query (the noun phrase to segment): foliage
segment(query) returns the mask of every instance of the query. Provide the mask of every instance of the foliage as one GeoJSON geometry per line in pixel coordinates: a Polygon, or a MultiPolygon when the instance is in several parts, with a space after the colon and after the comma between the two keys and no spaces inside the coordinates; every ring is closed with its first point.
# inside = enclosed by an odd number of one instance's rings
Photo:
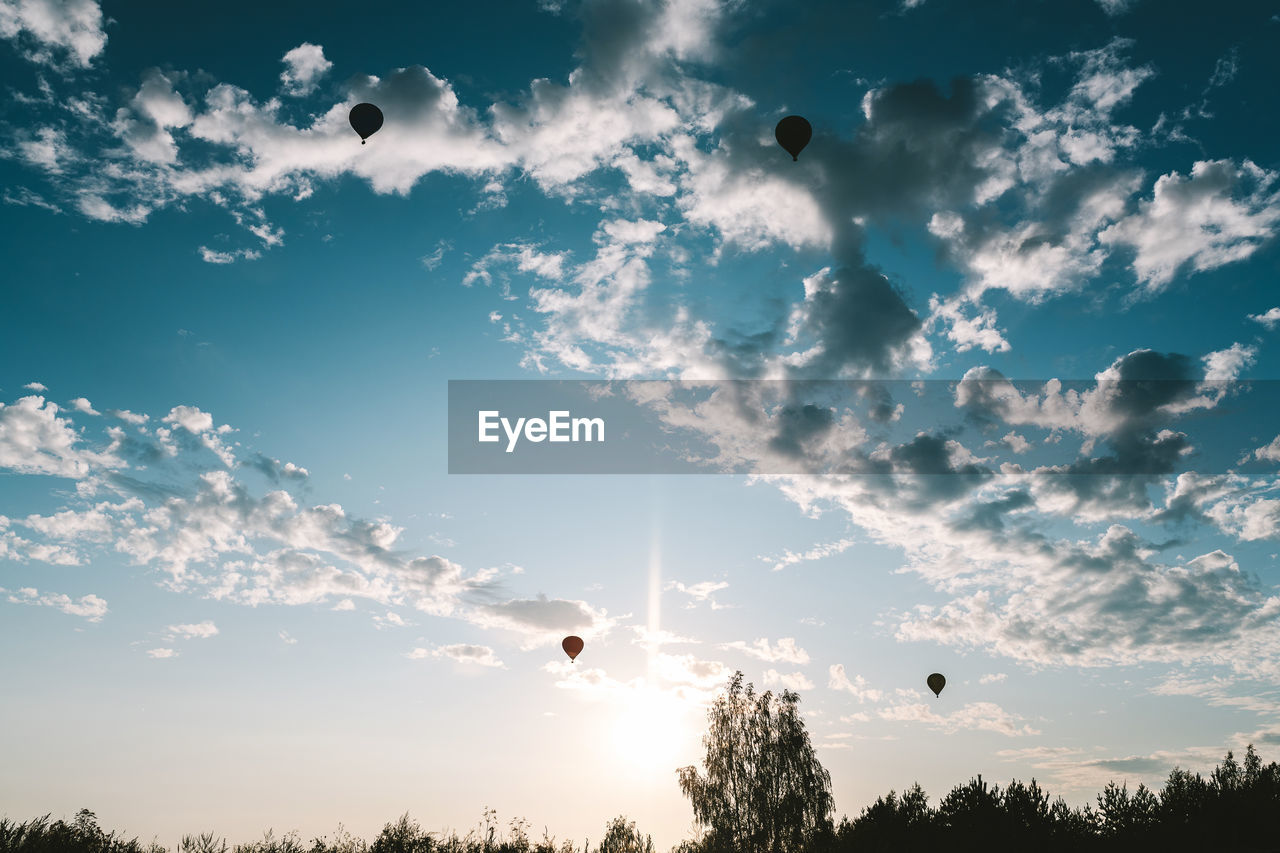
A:
{"type": "Polygon", "coordinates": [[[696,822],[707,831],[704,849],[777,853],[793,853],[831,835],[832,800],[829,775],[818,760],[798,711],[799,696],[793,692],[755,694],[752,684],[743,685],[743,674],[739,671],[731,678],[727,691],[714,702],[708,714],[709,728],[705,738],[705,776],[692,766],[679,770],[680,790],[691,800],[696,822]]]}

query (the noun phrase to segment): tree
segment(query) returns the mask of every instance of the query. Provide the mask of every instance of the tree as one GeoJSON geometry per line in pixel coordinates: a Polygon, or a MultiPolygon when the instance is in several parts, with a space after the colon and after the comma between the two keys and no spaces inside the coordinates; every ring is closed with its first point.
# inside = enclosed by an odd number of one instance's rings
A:
{"type": "Polygon", "coordinates": [[[624,815],[615,818],[608,824],[605,835],[597,849],[597,853],[654,853],[654,847],[650,836],[642,836],[636,828],[634,821],[627,821],[624,815]]]}
{"type": "Polygon", "coordinates": [[[678,770],[681,790],[691,801],[696,822],[707,831],[706,850],[755,851],[759,853],[791,853],[832,832],[831,813],[833,806],[829,773],[820,764],[798,712],[799,696],[793,692],[755,694],[752,684],[743,685],[743,674],[737,671],[729,682],[726,693],[716,699],[708,713],[709,728],[703,740],[705,777],[693,765],[678,770]]]}

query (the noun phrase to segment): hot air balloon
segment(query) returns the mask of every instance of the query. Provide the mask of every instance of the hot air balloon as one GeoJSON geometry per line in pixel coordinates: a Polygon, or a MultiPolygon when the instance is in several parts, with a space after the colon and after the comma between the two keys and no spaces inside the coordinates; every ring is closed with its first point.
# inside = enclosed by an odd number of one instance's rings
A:
{"type": "Polygon", "coordinates": [[[360,136],[362,140],[362,145],[366,144],[367,138],[379,130],[383,124],[384,118],[380,109],[375,105],[368,103],[360,103],[351,108],[349,115],[349,121],[352,127],[360,136]]]}
{"type": "Polygon", "coordinates": [[[939,696],[946,683],[945,677],[939,673],[932,673],[927,678],[927,686],[934,692],[936,697],[939,696]]]}
{"type": "Polygon", "coordinates": [[[812,129],[810,123],[802,117],[797,115],[791,115],[780,120],[775,129],[775,136],[781,147],[793,156],[793,161],[798,161],[798,155],[808,144],[812,136],[812,129]]]}
{"type": "Polygon", "coordinates": [[[562,643],[562,648],[572,661],[580,654],[584,647],[584,642],[579,636],[567,636],[562,643]]]}

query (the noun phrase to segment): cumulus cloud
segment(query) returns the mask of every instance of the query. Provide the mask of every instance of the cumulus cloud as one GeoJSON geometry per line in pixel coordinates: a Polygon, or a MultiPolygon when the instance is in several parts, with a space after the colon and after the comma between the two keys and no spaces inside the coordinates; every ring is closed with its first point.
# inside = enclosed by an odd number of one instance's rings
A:
{"type": "MultiPolygon", "coordinates": [[[[155,568],[165,587],[243,605],[328,603],[336,610],[353,610],[359,597],[384,607],[385,616],[375,617],[378,625],[408,624],[393,608],[407,607],[433,616],[459,619],[483,627],[513,632],[524,648],[559,640],[566,633],[603,636],[617,621],[585,601],[503,594],[497,569],[471,571],[441,556],[409,556],[397,543],[403,530],[387,521],[354,517],[338,504],[308,504],[280,486],[306,484],[308,470],[227,440],[236,431],[196,406],[179,405],[159,419],[112,410],[116,420],[96,423],[94,432],[76,426],[71,413],[33,395],[0,407],[0,468],[19,474],[67,477],[77,480],[76,506],[15,519],[0,516],[0,559],[79,565],[101,550],[117,554],[137,565],[155,568]],[[266,492],[256,489],[241,475],[250,470],[265,477],[266,492]]],[[[98,620],[106,604],[93,595],[76,601],[29,592],[12,594],[28,603],[42,603],[98,620]]],[[[169,626],[171,638],[211,637],[218,629],[210,622],[169,626]]]]}
{"type": "Polygon", "coordinates": [[[280,75],[282,88],[286,94],[294,96],[304,96],[312,93],[316,88],[320,79],[332,68],[333,63],[325,58],[322,46],[305,42],[286,53],[282,59],[286,69],[280,75]]]}
{"type": "Polygon", "coordinates": [[[68,420],[59,416],[59,407],[39,396],[27,396],[10,405],[0,404],[0,466],[21,473],[50,475],[76,479],[84,478],[93,469],[119,467],[124,463],[114,454],[119,446],[112,444],[99,451],[89,450],[68,420]]]}
{"type": "Polygon", "coordinates": [[[87,68],[102,52],[107,42],[101,8],[96,0],[3,0],[0,4],[0,37],[17,42],[29,60],[43,64],[65,63],[72,67],[87,68]]]}
{"type": "Polygon", "coordinates": [[[849,693],[857,699],[859,703],[880,701],[883,695],[882,691],[870,688],[866,679],[859,674],[850,679],[843,664],[834,664],[829,667],[828,674],[829,678],[828,685],[830,689],[849,693]]]}
{"type": "Polygon", "coordinates": [[[1149,294],[1166,287],[1183,267],[1203,272],[1249,257],[1273,233],[1280,216],[1280,191],[1276,187],[1277,174],[1246,160],[1238,165],[1228,160],[1195,162],[1187,178],[1174,171],[1157,179],[1151,199],[1141,201],[1138,210],[1098,234],[1102,244],[1125,246],[1133,250],[1132,270],[1149,294]]]}
{"type": "MultiPolygon", "coordinates": [[[[108,611],[107,601],[93,594],[88,594],[76,599],[62,593],[42,593],[32,587],[24,587],[16,590],[6,590],[0,587],[0,594],[4,594],[10,603],[52,607],[65,614],[83,618],[90,622],[101,622],[108,611]]],[[[0,551],[0,557],[5,556],[0,551]]]]}
{"type": "Polygon", "coordinates": [[[1262,325],[1269,331],[1275,329],[1280,322],[1280,306],[1269,309],[1263,313],[1255,315],[1249,315],[1249,319],[1262,325]]]}

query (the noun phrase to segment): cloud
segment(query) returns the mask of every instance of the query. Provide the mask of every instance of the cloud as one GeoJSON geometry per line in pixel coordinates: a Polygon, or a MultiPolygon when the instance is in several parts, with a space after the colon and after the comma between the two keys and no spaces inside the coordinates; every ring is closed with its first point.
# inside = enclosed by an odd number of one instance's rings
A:
{"type": "Polygon", "coordinates": [[[828,673],[829,677],[828,684],[829,689],[847,692],[853,695],[860,704],[866,702],[878,702],[882,697],[882,691],[869,688],[867,680],[862,675],[855,675],[851,681],[843,664],[834,664],[829,667],[828,673]]]}
{"type": "Polygon", "coordinates": [[[1184,266],[1201,273],[1249,257],[1271,236],[1280,217],[1280,192],[1275,187],[1277,175],[1245,159],[1239,166],[1229,160],[1195,162],[1188,178],[1174,171],[1156,180],[1152,198],[1140,202],[1138,210],[1098,234],[1101,244],[1131,247],[1135,253],[1131,269],[1149,294],[1166,287],[1184,266]]]}
{"type": "Polygon", "coordinates": [[[541,594],[531,599],[513,599],[495,603],[478,605],[470,616],[470,620],[484,627],[505,629],[520,635],[522,648],[531,648],[553,642],[559,642],[566,634],[577,634],[587,638],[607,632],[614,623],[604,610],[598,610],[583,601],[549,598],[541,594]]]}
{"type": "Polygon", "coordinates": [[[283,462],[260,453],[254,453],[246,460],[239,462],[240,466],[250,468],[261,473],[273,484],[295,482],[304,482],[310,477],[310,472],[306,468],[299,466],[292,462],[283,462]]]}
{"type": "Polygon", "coordinates": [[[1096,0],[1097,4],[1108,17],[1116,17],[1129,11],[1137,2],[1137,0],[1096,0]]]}
{"type": "MultiPolygon", "coordinates": [[[[568,632],[602,637],[617,621],[585,601],[503,594],[496,568],[470,572],[442,556],[408,556],[398,544],[402,529],[388,522],[351,517],[340,504],[305,504],[278,485],[306,482],[308,471],[228,440],[234,428],[216,425],[212,415],[194,406],[175,406],[151,428],[149,416],[116,413],[116,422],[96,422],[93,431],[77,428],[68,414],[37,396],[0,408],[0,466],[21,474],[74,477],[77,481],[76,506],[14,520],[0,516],[0,558],[78,565],[99,551],[120,555],[137,565],[155,568],[165,587],[247,606],[336,602],[334,610],[355,610],[354,598],[364,598],[384,607],[377,625],[407,625],[394,608],[408,607],[433,616],[459,619],[478,626],[515,632],[526,649],[559,639],[568,632]],[[248,469],[266,476],[267,492],[256,491],[241,476],[248,469]]],[[[171,626],[171,635],[189,637],[214,626],[210,623],[171,626]]],[[[91,598],[58,606],[85,607],[101,600],[91,598]]]]}
{"type": "Polygon", "coordinates": [[[785,690],[796,691],[813,689],[814,685],[803,673],[797,672],[789,674],[781,673],[773,669],[767,669],[763,676],[763,682],[766,687],[773,686],[779,686],[785,690]]]}
{"type": "Polygon", "coordinates": [[[313,93],[320,79],[332,68],[333,63],[325,58],[322,46],[305,42],[286,53],[282,59],[286,69],[280,74],[281,86],[286,95],[303,96],[313,93]]]}
{"type": "Polygon", "coordinates": [[[209,619],[200,623],[172,625],[167,628],[168,632],[183,639],[204,639],[218,635],[219,631],[214,622],[209,619]]]}
{"type": "Polygon", "coordinates": [[[674,590],[688,596],[691,600],[685,608],[692,608],[701,603],[706,603],[714,610],[726,607],[715,600],[714,593],[727,588],[730,584],[726,581],[705,581],[690,585],[685,584],[679,581],[670,581],[665,585],[664,590],[674,590]]]}
{"type": "Polygon", "coordinates": [[[181,427],[191,433],[198,434],[211,430],[213,425],[212,416],[196,407],[181,405],[173,408],[161,421],[181,427]]]}
{"type": "Polygon", "coordinates": [[[198,250],[202,260],[206,263],[218,265],[224,265],[233,263],[237,260],[255,260],[261,257],[261,253],[257,250],[243,249],[232,251],[220,251],[211,249],[205,246],[200,246],[198,250]]]}
{"type": "Polygon", "coordinates": [[[114,454],[118,447],[113,444],[98,452],[85,449],[82,441],[69,420],[59,416],[59,407],[39,396],[27,396],[7,406],[0,402],[0,466],[21,473],[50,475],[78,479],[85,477],[94,469],[119,467],[124,463],[114,454]]]}
{"type": "Polygon", "coordinates": [[[25,587],[15,590],[6,590],[0,587],[0,593],[4,593],[10,603],[52,607],[65,614],[83,618],[90,622],[101,622],[108,611],[107,601],[93,594],[88,594],[76,599],[61,593],[41,593],[35,588],[25,587]]]}
{"type": "Polygon", "coordinates": [[[101,9],[95,0],[3,0],[0,4],[0,37],[17,42],[29,60],[43,64],[55,65],[63,61],[74,67],[87,68],[102,52],[107,42],[101,9]]]}
{"type": "Polygon", "coordinates": [[[451,644],[430,649],[418,647],[405,655],[411,659],[423,659],[428,657],[439,658],[447,658],[460,663],[492,668],[506,668],[505,664],[497,658],[493,649],[487,646],[467,644],[451,644]]]}
{"type": "Polygon", "coordinates": [[[1261,314],[1253,315],[1249,315],[1249,319],[1262,325],[1269,331],[1274,330],[1280,322],[1280,306],[1272,308],[1261,314]]]}
{"type": "Polygon", "coordinates": [[[799,648],[794,638],[779,638],[775,645],[771,646],[767,638],[758,638],[753,644],[748,644],[744,641],[736,641],[720,645],[719,648],[737,650],[750,656],[770,663],[779,662],[801,665],[809,663],[810,658],[808,653],[803,649],[799,648]]]}
{"type": "Polygon", "coordinates": [[[101,414],[94,409],[91,403],[85,397],[80,397],[71,401],[72,408],[78,412],[85,414],[96,416],[101,414]]]}
{"type": "Polygon", "coordinates": [[[146,654],[153,659],[168,659],[177,657],[181,654],[177,650],[170,648],[157,648],[148,650],[146,654]]]}
{"type": "Polygon", "coordinates": [[[1256,459],[1263,461],[1280,462],[1280,434],[1269,443],[1256,449],[1252,452],[1256,459]]]}
{"type": "Polygon", "coordinates": [[[1004,682],[1007,678],[1007,673],[989,673],[981,676],[978,683],[984,685],[1004,682]]]}
{"type": "Polygon", "coordinates": [[[1000,706],[990,702],[967,703],[958,710],[945,715],[936,714],[926,703],[907,703],[894,705],[880,709],[878,714],[881,719],[899,722],[921,723],[948,733],[964,730],[990,731],[1010,737],[1038,735],[1039,731],[1026,724],[1022,717],[1004,710],[1000,706]]]}
{"type": "Polygon", "coordinates": [[[803,552],[798,553],[788,550],[778,559],[762,557],[766,562],[773,562],[772,571],[779,571],[799,563],[823,559],[827,557],[842,553],[856,543],[855,538],[847,538],[836,541],[817,545],[803,552]]]}

